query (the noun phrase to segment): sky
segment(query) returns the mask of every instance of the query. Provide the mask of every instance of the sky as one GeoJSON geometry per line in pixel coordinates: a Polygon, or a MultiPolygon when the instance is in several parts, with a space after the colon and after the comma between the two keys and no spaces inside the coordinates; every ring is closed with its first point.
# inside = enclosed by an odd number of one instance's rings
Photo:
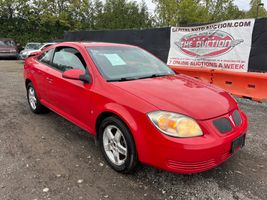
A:
{"type": "MultiPolygon", "coordinates": [[[[247,11],[249,8],[249,4],[250,0],[234,0],[235,3],[240,9],[245,10],[247,11]]],[[[267,8],[267,0],[262,0],[262,3],[264,3],[264,7],[267,8]]]]}
{"type": "MultiPolygon", "coordinates": [[[[248,11],[246,10],[249,10],[249,4],[250,0],[234,0],[234,2],[240,9],[248,11]]],[[[155,6],[152,2],[152,0],[145,0],[145,1],[147,4],[150,12],[153,12],[154,8],[155,10],[155,6]]],[[[263,4],[264,2],[264,6],[267,10],[267,0],[262,0],[263,4]]],[[[137,2],[141,2],[143,0],[136,0],[137,2]]]]}

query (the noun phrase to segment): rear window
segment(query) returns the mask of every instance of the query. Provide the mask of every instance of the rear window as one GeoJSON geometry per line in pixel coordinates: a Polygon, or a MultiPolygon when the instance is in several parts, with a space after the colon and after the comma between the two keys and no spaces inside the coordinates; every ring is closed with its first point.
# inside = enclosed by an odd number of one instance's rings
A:
{"type": "Polygon", "coordinates": [[[16,46],[16,43],[12,40],[0,40],[0,46],[16,46]]]}

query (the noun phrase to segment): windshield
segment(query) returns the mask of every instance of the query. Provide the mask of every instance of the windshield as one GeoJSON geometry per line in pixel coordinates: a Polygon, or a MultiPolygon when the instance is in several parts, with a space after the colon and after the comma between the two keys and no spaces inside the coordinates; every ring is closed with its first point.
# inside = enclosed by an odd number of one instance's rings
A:
{"type": "Polygon", "coordinates": [[[164,63],[149,53],[144,50],[134,47],[116,47],[112,46],[108,47],[106,46],[104,47],[95,47],[87,49],[94,62],[102,75],[107,81],[123,81],[144,78],[154,77],[161,76],[172,75],[175,73],[171,69],[167,67],[164,63]]]}
{"type": "Polygon", "coordinates": [[[0,40],[0,46],[13,46],[11,47],[16,46],[15,42],[12,40],[0,40]]]}
{"type": "Polygon", "coordinates": [[[41,46],[41,44],[39,43],[28,43],[25,47],[25,49],[30,50],[38,50],[41,46]]]}

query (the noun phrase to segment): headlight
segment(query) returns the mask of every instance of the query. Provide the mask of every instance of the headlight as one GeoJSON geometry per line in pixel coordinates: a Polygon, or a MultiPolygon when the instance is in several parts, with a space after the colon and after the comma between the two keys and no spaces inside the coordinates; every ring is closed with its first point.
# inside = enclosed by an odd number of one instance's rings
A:
{"type": "Polygon", "coordinates": [[[197,122],[193,119],[187,116],[175,113],[168,112],[164,111],[155,111],[157,112],[152,112],[148,114],[148,116],[155,126],[162,132],[167,135],[174,137],[179,137],[183,138],[190,137],[202,136],[204,134],[203,133],[197,122]]]}

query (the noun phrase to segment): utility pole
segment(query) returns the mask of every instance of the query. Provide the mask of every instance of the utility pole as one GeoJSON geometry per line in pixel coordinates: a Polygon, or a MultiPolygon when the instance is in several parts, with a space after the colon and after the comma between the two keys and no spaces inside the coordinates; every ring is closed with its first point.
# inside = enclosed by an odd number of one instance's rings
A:
{"type": "Polygon", "coordinates": [[[258,18],[259,12],[259,8],[264,6],[264,3],[261,3],[261,0],[259,4],[258,2],[257,9],[257,13],[256,18],[258,18]]]}

